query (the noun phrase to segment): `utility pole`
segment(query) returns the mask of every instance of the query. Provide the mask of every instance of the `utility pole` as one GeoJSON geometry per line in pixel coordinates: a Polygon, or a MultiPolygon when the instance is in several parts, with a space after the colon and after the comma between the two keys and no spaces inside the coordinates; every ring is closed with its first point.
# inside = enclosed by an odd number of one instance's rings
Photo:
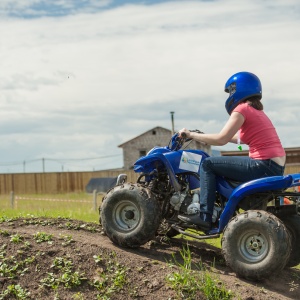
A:
{"type": "Polygon", "coordinates": [[[173,136],[175,132],[174,129],[174,112],[172,111],[170,112],[171,116],[172,130],[172,134],[173,136]]]}

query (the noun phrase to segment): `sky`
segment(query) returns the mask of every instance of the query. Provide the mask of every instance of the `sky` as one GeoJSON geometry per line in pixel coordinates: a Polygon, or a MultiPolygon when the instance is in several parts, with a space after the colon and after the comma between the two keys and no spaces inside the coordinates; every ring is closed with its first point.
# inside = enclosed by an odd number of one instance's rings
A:
{"type": "MultiPolygon", "coordinates": [[[[175,131],[182,128],[197,129],[207,133],[218,133],[229,118],[224,106],[228,94],[224,93],[224,84],[232,74],[242,71],[253,72],[261,79],[264,109],[274,124],[284,147],[300,147],[299,121],[300,47],[300,0],[205,0],[199,1],[143,0],[0,0],[0,173],[80,171],[88,171],[118,168],[123,166],[122,150],[119,145],[157,126],[172,129],[170,111],[174,112],[175,131]]],[[[236,145],[231,144],[221,147],[212,147],[217,150],[237,150],[236,145]]]]}

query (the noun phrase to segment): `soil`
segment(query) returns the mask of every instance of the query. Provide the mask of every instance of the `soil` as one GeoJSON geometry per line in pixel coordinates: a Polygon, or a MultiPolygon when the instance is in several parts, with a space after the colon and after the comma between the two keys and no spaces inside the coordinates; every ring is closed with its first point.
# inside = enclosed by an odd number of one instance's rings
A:
{"type": "MultiPolygon", "coordinates": [[[[180,271],[177,265],[170,266],[175,257],[180,261],[183,245],[188,245],[193,262],[198,265],[201,263],[216,281],[218,286],[224,284],[227,290],[232,290],[232,299],[259,300],[300,299],[300,270],[293,268],[286,268],[281,272],[269,278],[259,282],[251,282],[237,277],[230,268],[226,266],[220,249],[203,242],[193,241],[188,241],[180,236],[167,241],[152,241],[137,249],[124,249],[113,244],[106,236],[102,234],[100,225],[67,219],[37,218],[20,218],[9,220],[0,218],[0,299],[118,299],[215,299],[214,296],[207,297],[199,290],[194,296],[189,298],[188,293],[183,292],[180,296],[165,279],[169,274],[180,271]]],[[[203,270],[195,269],[195,272],[204,272],[203,270]]]]}

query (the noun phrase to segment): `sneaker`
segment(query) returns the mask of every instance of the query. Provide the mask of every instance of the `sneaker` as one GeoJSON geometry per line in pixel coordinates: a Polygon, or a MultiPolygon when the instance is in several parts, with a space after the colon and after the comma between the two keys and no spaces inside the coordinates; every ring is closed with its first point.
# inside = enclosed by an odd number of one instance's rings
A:
{"type": "Polygon", "coordinates": [[[182,221],[196,225],[202,228],[203,229],[207,230],[211,228],[211,223],[209,222],[207,222],[201,219],[200,214],[201,213],[196,213],[198,214],[186,215],[178,215],[178,218],[182,221]]]}

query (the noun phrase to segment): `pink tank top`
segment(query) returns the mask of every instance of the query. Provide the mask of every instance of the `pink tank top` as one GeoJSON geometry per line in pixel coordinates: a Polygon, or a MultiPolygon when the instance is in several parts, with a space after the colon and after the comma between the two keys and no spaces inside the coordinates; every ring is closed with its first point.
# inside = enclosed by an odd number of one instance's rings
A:
{"type": "Polygon", "coordinates": [[[241,141],[249,146],[249,156],[254,159],[262,159],[260,160],[269,159],[275,157],[285,156],[285,151],[281,144],[280,140],[274,127],[272,123],[265,113],[261,111],[255,109],[246,103],[240,103],[233,111],[241,113],[244,117],[245,121],[240,129],[240,137],[241,141]]]}

